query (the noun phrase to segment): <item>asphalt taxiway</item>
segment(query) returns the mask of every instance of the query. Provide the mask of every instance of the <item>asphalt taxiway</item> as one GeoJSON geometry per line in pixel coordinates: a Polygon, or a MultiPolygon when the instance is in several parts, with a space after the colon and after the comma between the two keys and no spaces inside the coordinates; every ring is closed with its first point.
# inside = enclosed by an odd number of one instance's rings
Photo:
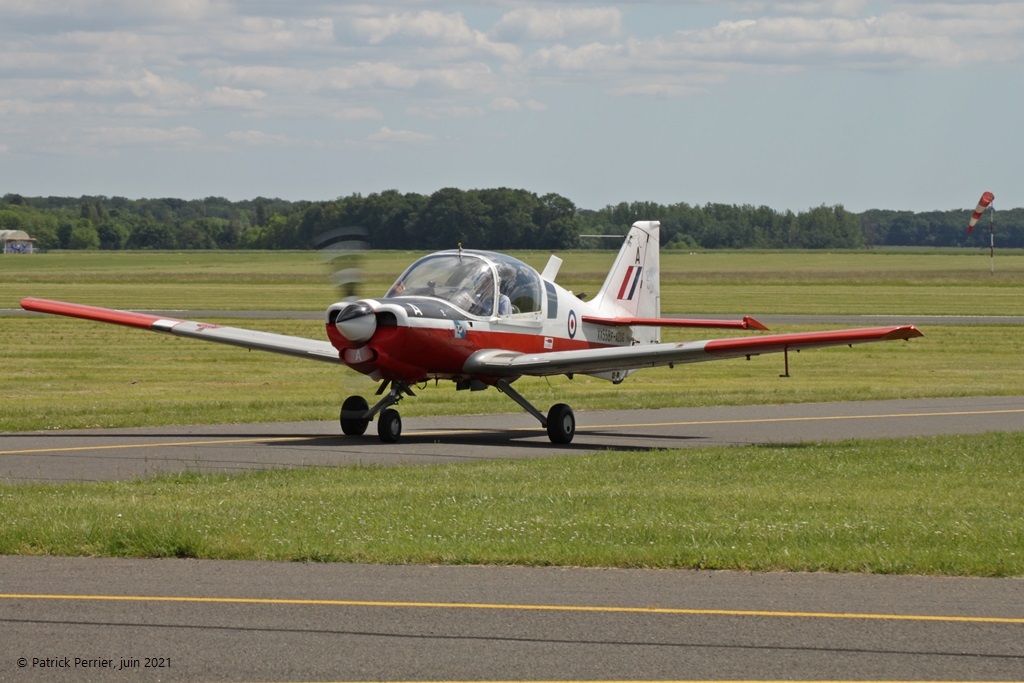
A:
{"type": "Polygon", "coordinates": [[[572,445],[552,445],[536,420],[524,413],[476,416],[405,418],[403,435],[397,444],[380,443],[372,426],[364,437],[343,437],[336,422],[276,423],[15,433],[0,436],[0,480],[9,482],[122,480],[180,471],[235,472],[256,469],[319,466],[418,464],[592,453],[600,451],[828,441],[856,438],[900,437],[1024,430],[1024,396],[983,397],[615,411],[578,411],[577,433],[572,445]]]}
{"type": "Polygon", "coordinates": [[[0,557],[0,681],[484,680],[1021,680],[1024,670],[1024,582],[1007,580],[847,575],[500,567],[420,567],[172,560],[0,557]],[[46,662],[67,662],[67,667],[46,667],[46,662]]]}
{"type": "MultiPolygon", "coordinates": [[[[179,560],[143,560],[0,556],[0,681],[371,680],[1024,680],[1024,580],[1006,579],[505,567],[418,567],[179,560]]],[[[894,437],[1024,430],[1024,396],[987,397],[578,413],[578,433],[571,446],[553,446],[533,419],[525,415],[406,419],[404,438],[397,444],[381,444],[375,436],[344,438],[332,422],[24,433],[0,435],[0,478],[8,482],[117,480],[185,470],[222,471],[359,464],[410,464],[700,446],[812,442],[865,437],[894,437]]]]}

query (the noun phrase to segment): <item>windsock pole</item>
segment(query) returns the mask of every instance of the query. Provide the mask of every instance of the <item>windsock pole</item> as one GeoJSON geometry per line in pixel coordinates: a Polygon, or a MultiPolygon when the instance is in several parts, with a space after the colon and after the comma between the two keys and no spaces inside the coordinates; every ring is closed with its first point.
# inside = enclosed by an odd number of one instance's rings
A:
{"type": "Polygon", "coordinates": [[[994,275],[994,207],[992,203],[994,199],[994,193],[987,191],[982,195],[976,208],[971,217],[968,227],[968,234],[972,231],[976,224],[983,214],[986,208],[990,208],[990,272],[994,275]]]}
{"type": "Polygon", "coordinates": [[[994,227],[994,205],[990,204],[989,208],[990,216],[990,274],[994,274],[994,236],[995,232],[994,227]]]}

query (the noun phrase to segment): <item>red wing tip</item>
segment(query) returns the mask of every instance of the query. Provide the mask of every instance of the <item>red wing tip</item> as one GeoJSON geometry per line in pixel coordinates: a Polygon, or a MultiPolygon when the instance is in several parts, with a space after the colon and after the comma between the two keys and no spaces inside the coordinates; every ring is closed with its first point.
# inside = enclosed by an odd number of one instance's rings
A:
{"type": "Polygon", "coordinates": [[[147,314],[52,300],[33,298],[23,298],[20,303],[25,310],[84,319],[141,328],[151,328],[153,324],[162,321],[182,322],[180,320],[147,314]]]}
{"type": "Polygon", "coordinates": [[[750,316],[744,316],[743,321],[747,329],[755,329],[764,331],[768,331],[770,329],[759,321],[754,318],[750,316]]]}
{"type": "Polygon", "coordinates": [[[23,309],[28,310],[35,310],[35,306],[40,303],[47,303],[49,300],[40,299],[32,297],[27,297],[20,300],[20,305],[23,309]]]}
{"type": "Polygon", "coordinates": [[[893,331],[886,335],[885,339],[899,339],[908,340],[912,338],[923,337],[923,333],[913,325],[905,325],[894,329],[893,331]]]}

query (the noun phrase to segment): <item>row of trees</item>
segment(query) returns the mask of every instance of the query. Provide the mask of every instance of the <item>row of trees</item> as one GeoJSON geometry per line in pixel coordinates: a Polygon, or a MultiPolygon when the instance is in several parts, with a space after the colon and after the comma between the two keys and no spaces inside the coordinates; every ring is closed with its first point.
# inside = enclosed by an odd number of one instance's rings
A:
{"type": "MultiPolygon", "coordinates": [[[[0,229],[21,229],[32,235],[41,249],[308,249],[318,247],[328,237],[360,232],[372,249],[447,249],[461,243],[464,247],[499,250],[529,248],[556,249],[609,246],[587,235],[622,234],[635,220],[661,220],[663,245],[681,248],[765,248],[836,249],[881,246],[986,246],[987,221],[972,236],[965,233],[970,209],[926,212],[870,210],[857,215],[839,206],[820,206],[798,213],[751,205],[623,203],[597,210],[578,209],[571,200],[553,193],[543,195],[507,188],[468,190],[446,188],[429,195],[389,191],[316,202],[261,198],[234,202],[216,196],[200,200],[66,197],[27,198],[9,193],[0,202],[0,229]]],[[[999,212],[997,227],[1000,247],[1024,247],[1024,208],[999,212]]]]}

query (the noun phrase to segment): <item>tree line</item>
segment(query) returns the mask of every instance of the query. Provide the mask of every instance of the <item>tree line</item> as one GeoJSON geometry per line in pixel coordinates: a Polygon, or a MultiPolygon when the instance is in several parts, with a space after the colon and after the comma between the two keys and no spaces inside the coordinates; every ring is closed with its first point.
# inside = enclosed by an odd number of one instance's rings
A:
{"type": "MultiPolygon", "coordinates": [[[[970,236],[965,229],[973,209],[922,212],[879,210],[852,213],[840,205],[816,207],[797,213],[750,205],[625,202],[595,210],[580,209],[567,197],[506,188],[464,190],[447,187],[428,195],[390,190],[365,196],[357,194],[326,201],[292,201],[263,197],[235,202],[217,196],[194,200],[172,199],[133,199],[99,196],[65,197],[26,197],[9,193],[0,200],[0,230],[23,230],[35,239],[39,249],[312,249],[340,236],[357,236],[371,248],[429,250],[462,247],[497,250],[520,249],[560,249],[614,246],[594,235],[621,235],[637,220],[661,220],[663,247],[694,249],[853,249],[887,246],[957,247],[988,246],[988,214],[970,236]]],[[[996,214],[997,241],[1000,247],[1024,247],[1024,209],[1010,209],[996,214]]]]}

